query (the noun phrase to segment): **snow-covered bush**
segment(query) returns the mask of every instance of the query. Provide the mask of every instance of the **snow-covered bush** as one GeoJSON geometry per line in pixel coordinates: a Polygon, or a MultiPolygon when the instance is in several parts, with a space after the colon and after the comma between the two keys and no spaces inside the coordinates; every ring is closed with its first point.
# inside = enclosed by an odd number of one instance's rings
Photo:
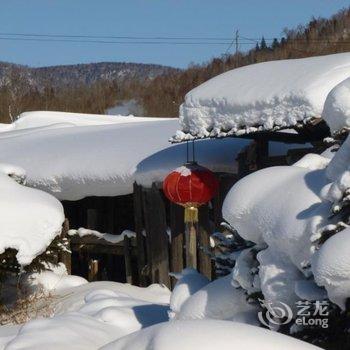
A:
{"type": "Polygon", "coordinates": [[[0,164],[0,210],[2,214],[0,218],[0,278],[2,282],[10,276],[18,275],[24,272],[30,272],[39,271],[45,268],[45,264],[50,263],[57,263],[57,256],[59,252],[66,249],[66,241],[61,237],[62,225],[64,218],[63,208],[59,201],[50,195],[41,191],[23,186],[25,179],[25,172],[23,169],[6,164],[0,164]]]}

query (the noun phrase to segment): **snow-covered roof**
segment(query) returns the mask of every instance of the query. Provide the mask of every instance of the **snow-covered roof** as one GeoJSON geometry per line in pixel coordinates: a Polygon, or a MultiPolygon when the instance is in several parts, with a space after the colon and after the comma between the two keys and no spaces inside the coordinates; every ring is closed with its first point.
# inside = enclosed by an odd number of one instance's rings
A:
{"type": "Polygon", "coordinates": [[[0,167],[0,209],[1,213],[0,220],[0,254],[4,252],[7,248],[12,248],[18,251],[16,257],[19,264],[24,265],[28,265],[38,255],[42,253],[56,236],[61,233],[62,224],[64,220],[64,215],[61,203],[56,199],[50,195],[44,192],[24,186],[16,182],[15,179],[23,179],[24,175],[23,169],[1,164],[0,167]]]}
{"type": "MultiPolygon", "coordinates": [[[[168,172],[186,162],[186,149],[181,145],[171,145],[168,140],[178,127],[178,119],[101,116],[52,112],[32,112],[23,114],[15,123],[10,125],[0,124],[0,161],[20,166],[26,170],[28,185],[42,189],[52,194],[59,199],[75,200],[89,196],[115,196],[133,193],[133,184],[136,178],[144,185],[149,185],[154,181],[162,181],[168,172]]],[[[217,172],[236,172],[235,158],[240,149],[249,143],[245,140],[235,140],[209,140],[201,141],[196,147],[197,161],[217,172]]]]}
{"type": "Polygon", "coordinates": [[[308,58],[273,61],[251,65],[232,70],[213,78],[189,92],[186,96],[185,101],[180,108],[180,118],[181,128],[174,137],[174,142],[192,138],[219,137],[249,133],[264,130],[270,130],[291,127],[299,123],[304,123],[313,118],[320,118],[327,95],[335,86],[350,76],[350,53],[338,54],[308,58]]]}

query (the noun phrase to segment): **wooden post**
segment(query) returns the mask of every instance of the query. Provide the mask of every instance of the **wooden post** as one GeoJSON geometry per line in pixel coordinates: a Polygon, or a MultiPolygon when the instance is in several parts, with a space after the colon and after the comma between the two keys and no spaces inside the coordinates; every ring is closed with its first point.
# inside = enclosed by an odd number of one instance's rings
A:
{"type": "Polygon", "coordinates": [[[192,223],[186,223],[186,234],[185,232],[186,238],[186,267],[190,267],[196,269],[197,269],[197,239],[196,235],[198,230],[198,226],[196,224],[192,223]]]}
{"type": "Polygon", "coordinates": [[[152,283],[162,283],[170,288],[169,265],[169,246],[167,233],[166,216],[164,202],[159,190],[154,183],[151,189],[145,189],[143,193],[143,206],[145,219],[146,233],[146,240],[148,259],[148,265],[150,269],[150,274],[152,283]]]}
{"type": "Polygon", "coordinates": [[[198,234],[197,232],[198,240],[198,261],[199,259],[198,267],[198,271],[210,279],[212,278],[212,263],[210,255],[210,236],[211,232],[209,216],[209,209],[208,205],[204,205],[199,208],[199,217],[198,234]]]}
{"type": "Polygon", "coordinates": [[[131,255],[130,248],[131,250],[130,242],[130,238],[126,236],[124,238],[123,250],[124,250],[125,270],[126,279],[126,283],[133,284],[132,269],[131,255]]]}
{"type": "Polygon", "coordinates": [[[58,255],[58,262],[62,263],[66,266],[67,272],[70,276],[72,267],[71,259],[70,244],[70,239],[68,234],[69,228],[69,223],[68,219],[65,219],[64,223],[63,223],[61,236],[63,240],[66,240],[66,249],[69,251],[61,251],[58,255]]]}
{"type": "Polygon", "coordinates": [[[142,286],[147,286],[147,276],[145,275],[146,259],[146,254],[145,247],[146,245],[145,238],[143,235],[143,231],[144,227],[143,218],[142,205],[143,201],[142,194],[142,188],[134,182],[134,220],[136,236],[137,260],[137,265],[139,285],[142,286]]]}
{"type": "Polygon", "coordinates": [[[98,260],[92,259],[90,259],[89,261],[88,278],[88,282],[97,281],[98,277],[99,269],[99,264],[98,260]]]}
{"type": "MultiPolygon", "coordinates": [[[[171,272],[181,272],[184,267],[184,234],[185,230],[184,219],[184,209],[183,207],[173,203],[170,203],[170,217],[171,239],[171,255],[170,264],[171,272]]],[[[176,279],[171,277],[172,287],[176,284],[176,279]]]]}

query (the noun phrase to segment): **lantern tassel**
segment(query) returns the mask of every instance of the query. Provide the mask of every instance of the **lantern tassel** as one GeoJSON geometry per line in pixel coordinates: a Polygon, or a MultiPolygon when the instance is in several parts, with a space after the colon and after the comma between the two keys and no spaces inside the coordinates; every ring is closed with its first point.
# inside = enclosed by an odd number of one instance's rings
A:
{"type": "Polygon", "coordinates": [[[188,206],[190,207],[185,207],[185,211],[184,220],[185,223],[197,223],[198,221],[198,208],[193,206],[188,206]]]}

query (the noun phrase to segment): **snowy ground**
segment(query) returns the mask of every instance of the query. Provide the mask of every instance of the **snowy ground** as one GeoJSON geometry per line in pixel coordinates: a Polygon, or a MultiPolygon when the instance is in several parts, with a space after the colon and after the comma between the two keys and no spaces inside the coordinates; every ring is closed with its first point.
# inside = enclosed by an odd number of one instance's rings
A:
{"type": "MultiPolygon", "coordinates": [[[[112,282],[98,282],[88,283],[54,292],[53,306],[55,311],[51,318],[33,320],[22,326],[0,326],[0,349],[13,350],[25,349],[30,350],[61,350],[66,349],[77,350],[118,349],[141,350],[155,350],[192,349],[197,346],[202,350],[225,347],[229,344],[234,347],[248,347],[253,350],[269,349],[282,346],[286,349],[317,349],[312,346],[294,339],[255,327],[229,321],[221,321],[217,310],[221,309],[226,315],[244,311],[244,307],[232,303],[231,287],[227,290],[230,278],[222,279],[225,283],[220,286],[215,282],[208,284],[197,273],[187,272],[182,277],[181,287],[176,289],[172,294],[165,287],[154,285],[144,288],[112,282]],[[203,305],[206,295],[211,297],[207,304],[212,306],[208,313],[201,311],[180,319],[170,320],[168,314],[175,301],[181,299],[187,303],[199,303],[203,305]],[[201,278],[205,283],[197,283],[201,278]],[[185,275],[192,276],[184,280],[185,275]],[[204,284],[204,289],[199,287],[204,284]]],[[[203,307],[198,304],[198,311],[203,307]]],[[[191,311],[196,311],[194,305],[191,311]]]]}

